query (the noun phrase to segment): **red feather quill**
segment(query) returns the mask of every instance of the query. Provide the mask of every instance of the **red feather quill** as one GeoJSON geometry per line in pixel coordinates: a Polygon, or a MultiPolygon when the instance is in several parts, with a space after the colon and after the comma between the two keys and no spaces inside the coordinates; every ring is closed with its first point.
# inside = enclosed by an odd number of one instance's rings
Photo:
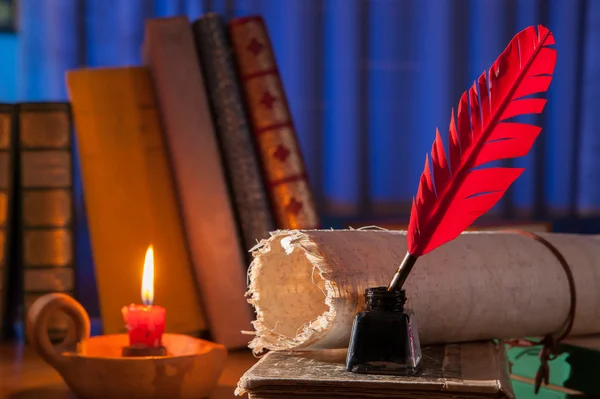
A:
{"type": "Polygon", "coordinates": [[[408,254],[390,285],[390,289],[402,286],[417,258],[454,239],[478,218],[494,206],[525,169],[519,168],[490,167],[480,168],[485,164],[493,161],[518,157],[526,155],[541,131],[540,127],[523,123],[511,122],[510,118],[521,115],[542,113],[546,99],[532,98],[530,95],[546,92],[551,81],[556,61],[556,51],[548,46],[555,44],[553,34],[546,28],[538,24],[537,29],[529,27],[517,34],[491,67],[488,74],[484,72],[467,92],[463,94],[458,105],[457,120],[452,109],[449,133],[449,156],[447,160],[440,134],[437,130],[431,153],[431,162],[427,156],[417,193],[413,201],[407,236],[408,244],[408,254]]]}

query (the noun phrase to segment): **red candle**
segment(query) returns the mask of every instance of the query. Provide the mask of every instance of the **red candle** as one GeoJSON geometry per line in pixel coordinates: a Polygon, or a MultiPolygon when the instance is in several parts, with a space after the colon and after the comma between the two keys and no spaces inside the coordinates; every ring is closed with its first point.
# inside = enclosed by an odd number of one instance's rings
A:
{"type": "Polygon", "coordinates": [[[162,338],[165,328],[165,321],[166,311],[163,307],[157,306],[153,306],[154,266],[153,248],[149,245],[146,255],[144,264],[141,293],[143,305],[133,304],[122,308],[122,314],[128,331],[130,346],[143,347],[158,347],[162,346],[162,338]]]}

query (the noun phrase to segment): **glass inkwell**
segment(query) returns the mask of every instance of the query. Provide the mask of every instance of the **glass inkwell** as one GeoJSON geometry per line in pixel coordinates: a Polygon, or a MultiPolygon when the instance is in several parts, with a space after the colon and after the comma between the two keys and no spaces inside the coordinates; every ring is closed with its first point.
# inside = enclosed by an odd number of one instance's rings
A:
{"type": "Polygon", "coordinates": [[[407,376],[416,374],[420,368],[421,358],[421,351],[417,326],[413,312],[405,307],[406,299],[405,291],[401,288],[417,258],[408,253],[388,287],[372,287],[365,290],[365,297],[366,309],[356,314],[353,325],[346,363],[346,370],[351,372],[365,374],[381,374],[407,376]]]}

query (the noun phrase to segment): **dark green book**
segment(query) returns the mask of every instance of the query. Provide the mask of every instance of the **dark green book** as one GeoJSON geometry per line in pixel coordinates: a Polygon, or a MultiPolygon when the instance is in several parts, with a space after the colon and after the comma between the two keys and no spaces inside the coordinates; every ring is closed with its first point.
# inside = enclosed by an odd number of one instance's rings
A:
{"type": "Polygon", "coordinates": [[[511,367],[511,377],[515,393],[518,398],[549,398],[558,399],[581,398],[600,398],[600,387],[597,383],[597,366],[600,362],[600,335],[589,335],[585,336],[568,338],[558,344],[556,357],[548,363],[549,367],[549,379],[548,384],[542,384],[539,393],[535,396],[535,381],[536,375],[541,365],[540,358],[541,345],[529,347],[511,347],[507,345],[507,354],[511,367]]]}
{"type": "MultiPolygon", "coordinates": [[[[20,222],[21,239],[20,264],[22,275],[23,302],[20,316],[24,317],[30,306],[38,297],[54,291],[75,295],[73,192],[72,121],[69,103],[21,103],[19,107],[19,125],[18,134],[20,174],[19,178],[20,222]]],[[[51,321],[49,330],[51,339],[59,340],[64,337],[69,321],[64,314],[57,314],[51,321]]]]}

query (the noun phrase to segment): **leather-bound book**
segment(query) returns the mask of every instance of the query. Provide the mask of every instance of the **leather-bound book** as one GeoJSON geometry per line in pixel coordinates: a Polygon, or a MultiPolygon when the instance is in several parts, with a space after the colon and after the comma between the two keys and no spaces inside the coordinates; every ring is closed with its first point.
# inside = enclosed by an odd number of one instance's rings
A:
{"type": "MultiPolygon", "coordinates": [[[[210,101],[216,131],[220,144],[239,222],[245,250],[249,250],[257,244],[257,240],[268,238],[269,232],[275,229],[275,225],[262,175],[250,125],[246,113],[240,86],[237,76],[230,43],[225,24],[217,13],[208,13],[193,23],[193,30],[210,101]]],[[[248,251],[248,261],[251,256],[248,251]]]]}
{"type": "Polygon", "coordinates": [[[151,19],[146,22],[143,52],[145,61],[151,71],[158,98],[167,144],[169,151],[192,260],[213,339],[229,348],[245,347],[249,340],[241,331],[249,329],[251,324],[251,310],[244,297],[246,289],[246,273],[245,256],[238,233],[236,218],[229,193],[224,169],[210,111],[209,102],[195,46],[192,30],[187,18],[183,17],[151,19]]]}
{"type": "Polygon", "coordinates": [[[0,339],[8,335],[8,328],[7,324],[9,320],[8,310],[9,290],[9,267],[13,254],[11,250],[15,241],[13,238],[14,208],[14,180],[15,150],[16,128],[17,124],[16,115],[16,106],[12,104],[0,104],[0,339]]]}
{"type": "MultiPolygon", "coordinates": [[[[24,297],[22,317],[24,317],[30,306],[38,297],[53,292],[62,292],[74,296],[75,284],[75,266],[74,259],[75,243],[74,231],[72,134],[72,122],[70,104],[57,102],[55,103],[19,103],[18,134],[20,172],[20,216],[21,246],[20,261],[24,297]]],[[[65,313],[57,313],[51,321],[49,331],[51,340],[59,340],[65,337],[69,321],[65,313]]]]}
{"type": "Polygon", "coordinates": [[[339,349],[284,352],[277,351],[268,353],[241,377],[236,394],[248,393],[249,399],[285,399],[300,398],[361,399],[378,398],[401,399],[440,399],[444,398],[463,399],[515,399],[508,373],[508,365],[504,347],[491,341],[424,347],[421,369],[415,376],[396,376],[352,373],[345,370],[346,349],[339,349]]]}
{"type": "Polygon", "coordinates": [[[239,76],[242,83],[243,91],[260,157],[278,228],[287,229],[311,229],[318,228],[320,224],[319,218],[308,179],[304,162],[297,139],[293,122],[267,30],[263,19],[258,15],[230,20],[229,31],[234,51],[239,76]]]}
{"type": "Polygon", "coordinates": [[[167,308],[166,332],[197,334],[206,328],[186,242],[159,117],[159,113],[149,71],[143,67],[76,69],[67,73],[67,85],[73,108],[89,229],[104,333],[117,333],[125,330],[120,308],[131,303],[141,303],[142,274],[146,250],[150,244],[154,249],[154,304],[167,308]]]}

